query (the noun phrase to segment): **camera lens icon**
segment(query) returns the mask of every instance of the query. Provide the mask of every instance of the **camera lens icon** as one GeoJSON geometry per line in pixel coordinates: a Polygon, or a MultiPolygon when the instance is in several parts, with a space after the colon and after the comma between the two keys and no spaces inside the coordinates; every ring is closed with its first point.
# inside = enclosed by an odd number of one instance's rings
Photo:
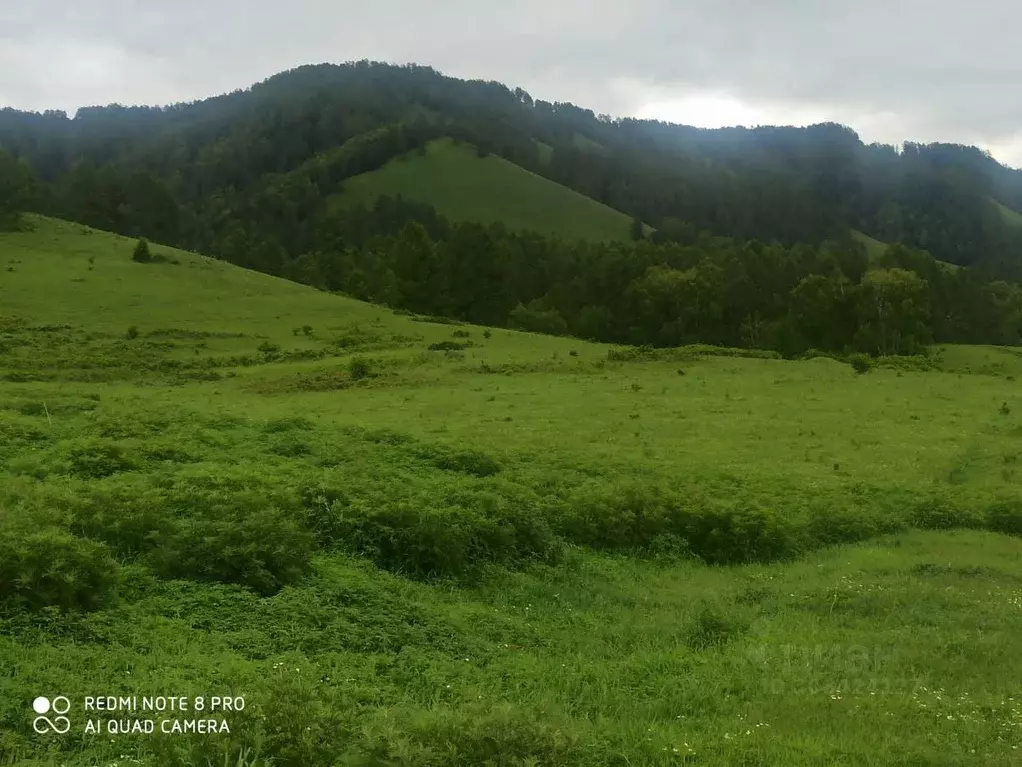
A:
{"type": "Polygon", "coordinates": [[[51,701],[43,696],[39,696],[32,703],[33,711],[38,715],[33,721],[33,729],[40,734],[46,734],[52,732],[59,734],[66,734],[70,729],[70,720],[64,715],[70,710],[71,704],[69,699],[64,696],[57,696],[51,701]],[[51,712],[57,714],[52,719],[45,715],[51,712]]]}

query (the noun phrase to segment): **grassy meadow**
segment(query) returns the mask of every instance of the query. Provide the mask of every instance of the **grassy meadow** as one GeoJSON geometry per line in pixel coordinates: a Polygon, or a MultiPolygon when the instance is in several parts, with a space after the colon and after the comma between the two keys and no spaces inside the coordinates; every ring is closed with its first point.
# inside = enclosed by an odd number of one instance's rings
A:
{"type": "Polygon", "coordinates": [[[1011,765],[1022,761],[1022,509],[1018,460],[1022,450],[1021,352],[997,347],[945,347],[925,359],[881,360],[865,375],[829,357],[795,361],[707,347],[652,351],[476,327],[398,313],[157,245],[158,263],[133,263],[132,241],[63,222],[33,217],[31,230],[0,238],[0,765],[1011,765]],[[104,722],[148,715],[83,712],[84,696],[243,696],[244,710],[223,713],[229,734],[110,734],[104,722]],[[32,702],[39,695],[69,697],[72,729],[64,735],[34,732],[32,702]],[[101,733],[84,730],[89,718],[103,719],[101,733]]]}
{"type": "MultiPolygon", "coordinates": [[[[580,193],[530,172],[496,155],[480,158],[472,145],[455,143],[450,138],[430,142],[422,152],[412,152],[379,169],[344,180],[344,189],[335,199],[340,206],[362,202],[369,204],[381,195],[395,196],[430,204],[442,215],[453,221],[501,222],[511,231],[529,230],[570,240],[607,241],[629,240],[631,219],[626,215],[580,193]]],[[[550,147],[543,145],[539,147],[542,156],[549,155],[550,147]]]]}

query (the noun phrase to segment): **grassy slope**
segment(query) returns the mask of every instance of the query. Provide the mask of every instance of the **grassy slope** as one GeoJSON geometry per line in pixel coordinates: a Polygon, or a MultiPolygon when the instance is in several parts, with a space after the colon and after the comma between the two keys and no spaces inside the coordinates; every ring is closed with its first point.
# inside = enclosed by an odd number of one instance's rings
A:
{"type": "Polygon", "coordinates": [[[1010,208],[995,200],[992,201],[1001,213],[1005,221],[1010,224],[1017,227],[1022,227],[1022,214],[1010,208]]]}
{"type": "Polygon", "coordinates": [[[397,195],[432,204],[441,214],[457,221],[502,222],[511,230],[532,230],[565,238],[597,241],[626,240],[629,236],[630,217],[581,194],[525,170],[497,156],[478,158],[473,148],[444,139],[430,143],[424,156],[414,153],[388,164],[384,168],[349,179],[344,184],[344,190],[337,198],[338,204],[352,204],[359,201],[368,202],[380,195],[397,195]]]}
{"type": "MultiPolygon", "coordinates": [[[[120,602],[87,617],[0,615],[0,664],[16,672],[0,676],[0,762],[23,764],[222,764],[259,739],[278,764],[481,764],[500,752],[509,763],[578,764],[1011,764],[1021,743],[1016,683],[1022,672],[1018,541],[987,532],[906,532],[777,564],[711,568],[685,561],[651,561],[574,549],[559,566],[493,572],[476,585],[435,587],[390,574],[357,557],[320,550],[308,576],[262,600],[240,587],[158,579],[124,560],[120,602]],[[43,692],[68,694],[245,695],[247,712],[229,717],[233,733],[209,738],[73,736],[49,742],[31,733],[30,699],[43,692]]],[[[608,503],[621,494],[684,478],[708,498],[759,502],[787,516],[822,498],[826,515],[845,515],[868,499],[890,497],[889,514],[900,513],[900,492],[923,496],[936,491],[978,509],[999,492],[1016,493],[1021,406],[1009,375],[1022,375],[1022,360],[1012,350],[948,348],[948,373],[881,370],[859,377],[839,363],[710,358],[679,362],[606,363],[606,348],[578,341],[464,327],[475,346],[458,355],[424,351],[427,343],[451,339],[455,328],[424,322],[184,253],[161,251],[181,263],[133,264],[128,241],[41,218],[35,233],[0,235],[0,314],[22,316],[37,329],[7,330],[0,364],[0,514],[37,513],[124,485],[134,494],[108,523],[156,502],[156,487],[183,481],[196,494],[212,476],[229,488],[337,484],[353,498],[384,505],[407,498],[448,505],[529,487],[547,498],[561,491],[608,503]],[[139,455],[160,448],[143,466],[105,479],[75,480],[55,463],[65,445],[98,438],[121,441],[139,455]],[[185,371],[141,372],[142,361],[252,355],[266,338],[290,351],[329,350],[325,359],[216,367],[223,378],[207,382],[185,371]],[[504,466],[496,478],[467,477],[422,466],[415,445],[485,451],[504,466]],[[357,335],[384,376],[340,391],[314,383],[345,366],[350,352],[331,343],[357,335]],[[149,336],[168,328],[241,333],[240,337],[149,336]],[[308,339],[290,330],[305,323],[315,328],[308,339]]]]}
{"type": "Polygon", "coordinates": [[[888,245],[864,233],[857,230],[852,230],[852,234],[854,238],[866,246],[868,255],[871,262],[877,260],[884,255],[888,245]]]}
{"type": "MultiPolygon", "coordinates": [[[[852,230],[852,234],[854,238],[866,246],[868,256],[871,262],[875,262],[881,258],[885,253],[888,245],[858,230],[852,230]]],[[[960,269],[961,265],[953,264],[948,262],[938,261],[937,263],[943,266],[946,271],[954,271],[960,269]]]]}

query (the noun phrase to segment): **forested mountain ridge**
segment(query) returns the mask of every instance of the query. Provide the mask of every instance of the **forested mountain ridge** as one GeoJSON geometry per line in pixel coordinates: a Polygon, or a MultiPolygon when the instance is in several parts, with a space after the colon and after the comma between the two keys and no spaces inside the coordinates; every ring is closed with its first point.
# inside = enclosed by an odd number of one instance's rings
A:
{"type": "MultiPolygon", "coordinates": [[[[933,340],[1014,344],[1022,341],[1022,289],[1008,282],[1022,278],[1022,172],[1006,168],[976,148],[942,144],[893,147],[864,144],[852,130],[838,125],[709,130],[630,119],[616,120],[570,104],[544,102],[498,83],[455,80],[426,67],[360,63],[301,67],[234,94],[164,108],[111,106],[83,109],[74,117],[0,110],[0,213],[30,209],[104,229],[215,255],[242,266],[408,310],[614,342],[667,346],[695,342],[758,347],[794,354],[812,348],[910,354],[933,340]],[[433,200],[405,199],[389,192],[367,203],[339,206],[347,184],[396,162],[417,163],[441,141],[472,147],[480,163],[492,153],[529,172],[536,181],[568,188],[624,214],[620,241],[585,242],[438,213],[433,200]],[[893,246],[871,264],[860,233],[893,246]],[[934,258],[972,268],[953,275],[937,267],[934,258]]],[[[511,194],[495,184],[494,195],[511,194]]]]}
{"type": "Polygon", "coordinates": [[[362,144],[345,163],[312,180],[322,189],[439,136],[456,136],[672,234],[678,228],[744,239],[815,244],[854,228],[883,241],[928,250],[935,258],[958,264],[989,264],[1011,269],[1022,260],[1022,234],[1005,222],[994,201],[1022,212],[1022,171],[1007,169],[976,148],[944,144],[907,144],[901,153],[889,146],[865,145],[851,129],[830,123],[803,128],[773,127],[709,130],[634,119],[616,120],[570,104],[545,102],[497,83],[455,80],[426,67],[363,63],[307,66],[274,76],[246,91],[164,108],[110,106],[82,109],[73,120],[60,113],[0,112],[0,146],[27,160],[41,180],[54,186],[50,211],[116,231],[130,229],[215,253],[224,234],[220,219],[241,195],[264,182],[266,175],[284,173],[359,136],[362,144]]]}

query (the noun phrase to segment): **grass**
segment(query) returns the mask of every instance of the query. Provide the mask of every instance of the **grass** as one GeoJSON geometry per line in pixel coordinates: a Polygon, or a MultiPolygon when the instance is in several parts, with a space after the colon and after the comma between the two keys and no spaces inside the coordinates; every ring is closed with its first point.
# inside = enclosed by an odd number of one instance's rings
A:
{"type": "Polygon", "coordinates": [[[158,246],[163,263],[134,264],[131,241],[38,217],[33,232],[0,236],[0,665],[0,763],[26,765],[197,765],[768,764],[772,765],[1015,764],[1022,739],[1016,681],[1022,673],[1022,563],[1018,558],[1019,475],[1022,357],[1013,349],[947,346],[924,365],[891,361],[861,375],[831,358],[791,362],[692,348],[645,355],[569,339],[424,321],[158,246]],[[88,734],[86,719],[174,718],[133,712],[83,712],[85,695],[244,697],[244,710],[221,713],[231,732],[207,735],[88,734]],[[31,700],[60,694],[73,701],[69,735],[37,735],[31,700]]]}
{"type": "Polygon", "coordinates": [[[852,230],[852,234],[854,239],[865,245],[870,262],[874,262],[880,259],[885,253],[888,245],[858,230],[852,230]]]}
{"type": "Polygon", "coordinates": [[[993,202],[1000,212],[1005,222],[1015,227],[1022,227],[1022,214],[1008,207],[996,200],[991,200],[993,202]]]}
{"type": "Polygon", "coordinates": [[[430,142],[424,156],[414,152],[403,158],[391,162],[381,169],[354,177],[344,182],[344,191],[335,197],[337,205],[350,205],[359,202],[371,203],[379,195],[396,195],[433,205],[439,213],[455,221],[502,222],[512,231],[530,230],[571,240],[612,241],[629,239],[631,219],[626,215],[568,188],[534,174],[495,155],[479,158],[473,147],[446,139],[430,142]]]}
{"type": "MultiPolygon", "coordinates": [[[[878,261],[885,255],[888,245],[858,230],[852,230],[852,235],[854,239],[865,245],[870,263],[878,261]]],[[[952,272],[962,268],[960,265],[938,260],[937,263],[946,270],[952,272]]]]}

